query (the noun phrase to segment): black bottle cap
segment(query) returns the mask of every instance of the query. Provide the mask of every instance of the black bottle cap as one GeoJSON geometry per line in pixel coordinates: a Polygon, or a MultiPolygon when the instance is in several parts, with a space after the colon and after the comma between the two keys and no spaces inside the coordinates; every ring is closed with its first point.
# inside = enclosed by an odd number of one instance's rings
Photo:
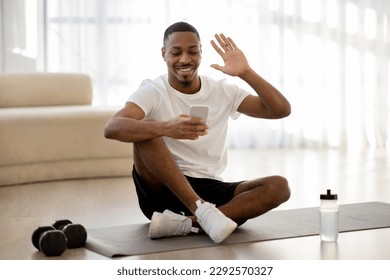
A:
{"type": "Polygon", "coordinates": [[[321,194],[320,197],[321,200],[336,200],[338,199],[338,195],[336,194],[331,194],[331,190],[329,189],[327,189],[327,193],[325,194],[321,194]]]}

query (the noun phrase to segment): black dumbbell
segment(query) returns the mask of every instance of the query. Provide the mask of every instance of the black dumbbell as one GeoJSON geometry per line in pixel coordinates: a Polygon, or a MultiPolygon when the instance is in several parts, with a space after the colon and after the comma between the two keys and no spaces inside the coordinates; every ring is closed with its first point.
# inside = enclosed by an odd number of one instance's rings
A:
{"type": "Polygon", "coordinates": [[[32,238],[32,242],[35,248],[41,251],[47,256],[51,257],[52,256],[58,256],[62,254],[66,250],[67,246],[67,239],[65,235],[62,231],[58,230],[51,226],[44,226],[42,227],[38,227],[33,233],[32,238]]]}
{"type": "Polygon", "coordinates": [[[83,225],[78,224],[74,224],[69,220],[64,219],[66,220],[59,220],[55,221],[52,225],[55,229],[62,231],[65,235],[67,240],[67,247],[70,249],[75,248],[79,248],[84,246],[86,242],[87,236],[87,232],[83,225]]]}

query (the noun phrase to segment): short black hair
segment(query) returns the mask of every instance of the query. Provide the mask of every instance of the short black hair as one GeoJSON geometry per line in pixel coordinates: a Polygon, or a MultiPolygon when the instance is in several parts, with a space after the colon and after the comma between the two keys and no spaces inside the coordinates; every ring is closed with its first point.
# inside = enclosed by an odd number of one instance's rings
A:
{"type": "Polygon", "coordinates": [[[199,40],[200,42],[200,37],[198,32],[196,28],[190,24],[185,22],[176,22],[168,27],[165,31],[164,34],[163,44],[165,45],[166,40],[168,40],[168,38],[172,33],[177,32],[191,32],[195,33],[199,40]]]}

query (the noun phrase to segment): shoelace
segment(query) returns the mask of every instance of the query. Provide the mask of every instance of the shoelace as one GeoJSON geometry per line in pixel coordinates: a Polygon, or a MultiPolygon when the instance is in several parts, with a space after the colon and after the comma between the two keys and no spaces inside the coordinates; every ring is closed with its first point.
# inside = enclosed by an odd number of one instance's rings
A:
{"type": "MultiPolygon", "coordinates": [[[[177,229],[175,233],[175,235],[178,235],[180,231],[183,226],[183,222],[187,219],[189,219],[189,218],[185,216],[184,212],[182,212],[181,211],[182,217],[177,216],[173,218],[175,219],[173,220],[177,220],[180,225],[177,229]]],[[[197,233],[199,232],[199,228],[193,227],[191,226],[190,232],[197,233]]]]}

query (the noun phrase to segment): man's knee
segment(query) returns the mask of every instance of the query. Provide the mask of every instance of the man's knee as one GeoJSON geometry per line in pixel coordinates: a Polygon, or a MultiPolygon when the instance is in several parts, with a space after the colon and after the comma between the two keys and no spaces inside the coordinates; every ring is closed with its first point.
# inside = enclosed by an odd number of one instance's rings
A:
{"type": "Polygon", "coordinates": [[[286,178],[281,176],[273,176],[272,179],[272,186],[274,190],[274,198],[276,203],[279,204],[286,202],[290,197],[291,194],[288,182],[286,178]]]}
{"type": "Polygon", "coordinates": [[[160,137],[159,138],[155,138],[143,141],[133,143],[135,151],[141,152],[145,149],[152,149],[154,150],[159,148],[160,147],[164,147],[165,145],[165,144],[164,140],[160,137]]]}

